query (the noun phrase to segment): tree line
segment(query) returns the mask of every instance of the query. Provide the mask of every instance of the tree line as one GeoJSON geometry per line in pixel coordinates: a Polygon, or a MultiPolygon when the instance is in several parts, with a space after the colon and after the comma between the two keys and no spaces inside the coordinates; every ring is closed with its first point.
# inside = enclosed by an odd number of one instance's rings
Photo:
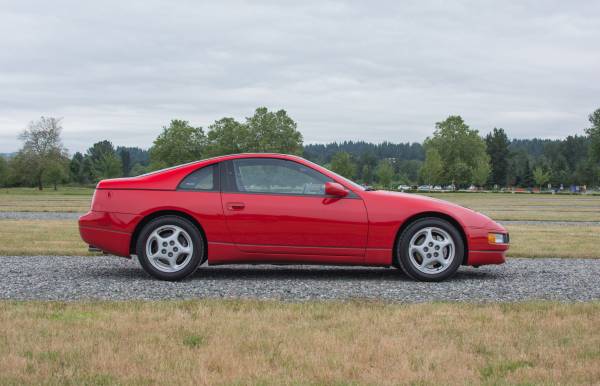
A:
{"type": "Polygon", "coordinates": [[[45,117],[30,123],[20,136],[24,146],[11,157],[0,157],[0,186],[55,186],[66,183],[82,185],[92,185],[101,179],[136,175],[171,166],[213,156],[244,152],[274,152],[301,155],[344,176],[364,184],[389,188],[399,185],[437,185],[503,187],[529,187],[581,185],[596,186],[600,183],[600,108],[589,115],[590,127],[583,129],[583,134],[569,136],[564,139],[510,139],[503,128],[495,128],[483,137],[459,116],[451,116],[435,124],[433,134],[422,143],[397,143],[385,142],[377,144],[361,141],[348,141],[325,144],[304,144],[296,123],[284,110],[273,111],[260,107],[242,122],[230,117],[224,117],[205,128],[191,125],[188,121],[175,119],[162,129],[150,148],[115,146],[108,139],[94,143],[84,152],[77,152],[70,157],[61,140],[61,119],[45,117]]]}

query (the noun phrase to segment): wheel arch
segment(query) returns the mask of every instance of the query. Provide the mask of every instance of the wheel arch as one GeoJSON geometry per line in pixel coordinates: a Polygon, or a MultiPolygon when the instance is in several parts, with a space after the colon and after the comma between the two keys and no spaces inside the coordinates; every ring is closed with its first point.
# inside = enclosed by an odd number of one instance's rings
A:
{"type": "Polygon", "coordinates": [[[397,232],[394,243],[393,248],[393,261],[396,265],[397,257],[397,247],[401,236],[408,227],[413,223],[418,220],[423,218],[432,217],[442,219],[447,221],[453,225],[458,231],[461,236],[464,246],[464,255],[463,260],[461,264],[463,265],[467,264],[469,251],[467,237],[464,229],[462,225],[453,217],[447,214],[433,211],[424,212],[418,213],[408,218],[400,227],[397,232]]]}
{"type": "Polygon", "coordinates": [[[160,217],[169,215],[173,216],[177,216],[185,219],[191,222],[198,230],[200,232],[203,239],[204,247],[204,255],[201,264],[207,259],[208,255],[208,244],[205,231],[199,222],[192,216],[182,211],[174,210],[158,210],[160,211],[153,212],[145,216],[137,225],[132,235],[130,242],[130,254],[136,254],[136,246],[137,240],[141,231],[146,224],[155,219],[160,217]]]}

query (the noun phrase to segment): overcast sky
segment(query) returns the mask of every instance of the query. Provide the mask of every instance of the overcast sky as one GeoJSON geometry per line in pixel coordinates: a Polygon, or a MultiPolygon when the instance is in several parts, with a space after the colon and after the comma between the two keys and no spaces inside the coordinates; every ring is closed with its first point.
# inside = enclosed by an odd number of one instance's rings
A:
{"type": "Polygon", "coordinates": [[[484,135],[494,127],[504,127],[510,137],[559,137],[584,132],[588,114],[600,106],[600,1],[332,1],[96,1],[0,1],[0,152],[16,151],[21,145],[16,136],[30,121],[43,116],[63,117],[63,140],[70,152],[84,150],[95,141],[108,138],[116,145],[148,147],[171,118],[179,118],[204,127],[225,115],[243,119],[259,106],[287,110],[308,143],[351,140],[407,142],[420,141],[432,133],[435,122],[457,113],[484,135]]]}

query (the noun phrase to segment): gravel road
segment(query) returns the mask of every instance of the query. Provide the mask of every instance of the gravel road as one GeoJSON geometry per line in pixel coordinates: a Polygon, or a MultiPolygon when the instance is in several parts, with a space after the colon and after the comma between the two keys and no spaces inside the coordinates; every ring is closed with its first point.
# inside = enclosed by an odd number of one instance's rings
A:
{"type": "Polygon", "coordinates": [[[74,300],[83,299],[101,300],[215,298],[245,298],[298,300],[321,299],[353,299],[360,298],[407,302],[442,301],[512,301],[538,299],[569,301],[600,300],[600,260],[574,259],[510,259],[505,265],[476,268],[463,267],[452,280],[441,283],[420,283],[409,280],[396,269],[351,267],[289,266],[239,266],[201,267],[192,277],[180,282],[164,282],[153,279],[146,275],[135,261],[110,256],[84,257],[39,256],[31,257],[0,256],[0,299],[74,300]]]}

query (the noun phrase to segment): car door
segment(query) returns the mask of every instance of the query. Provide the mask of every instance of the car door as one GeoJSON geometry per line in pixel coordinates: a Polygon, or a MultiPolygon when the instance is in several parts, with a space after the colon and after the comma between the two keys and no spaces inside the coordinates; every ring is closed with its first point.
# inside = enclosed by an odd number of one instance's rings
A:
{"type": "MultiPolygon", "coordinates": [[[[343,198],[328,197],[324,193],[324,183],[334,180],[307,166],[291,160],[272,158],[241,158],[224,162],[222,178],[225,182],[222,188],[222,201],[227,225],[237,246],[241,251],[256,255],[255,260],[285,260],[321,262],[357,263],[363,261],[367,240],[368,223],[366,210],[362,199],[353,192],[343,198]]],[[[254,257],[246,256],[249,260],[254,257]]]]}

